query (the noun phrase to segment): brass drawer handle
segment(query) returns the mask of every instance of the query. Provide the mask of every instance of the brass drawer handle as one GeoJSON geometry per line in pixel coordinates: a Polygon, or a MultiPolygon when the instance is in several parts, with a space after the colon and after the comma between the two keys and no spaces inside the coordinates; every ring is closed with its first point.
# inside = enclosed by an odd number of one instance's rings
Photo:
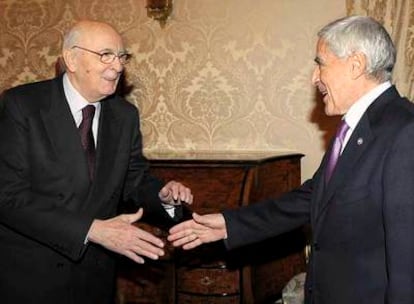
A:
{"type": "Polygon", "coordinates": [[[207,276],[203,277],[200,281],[201,284],[206,286],[211,285],[214,281],[207,276]]]}

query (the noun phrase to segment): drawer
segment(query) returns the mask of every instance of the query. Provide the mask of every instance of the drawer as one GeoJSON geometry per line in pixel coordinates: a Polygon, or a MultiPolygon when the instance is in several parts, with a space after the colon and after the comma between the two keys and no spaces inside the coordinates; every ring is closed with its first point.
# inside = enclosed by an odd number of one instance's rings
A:
{"type": "Polygon", "coordinates": [[[240,304],[240,297],[238,296],[223,296],[219,297],[207,296],[201,296],[193,295],[181,294],[179,293],[177,297],[177,303],[182,304],[240,304]]]}
{"type": "Polygon", "coordinates": [[[238,295],[240,292],[240,275],[238,270],[231,270],[224,268],[190,268],[182,267],[177,270],[177,290],[180,291],[190,293],[214,295],[238,295]]]}

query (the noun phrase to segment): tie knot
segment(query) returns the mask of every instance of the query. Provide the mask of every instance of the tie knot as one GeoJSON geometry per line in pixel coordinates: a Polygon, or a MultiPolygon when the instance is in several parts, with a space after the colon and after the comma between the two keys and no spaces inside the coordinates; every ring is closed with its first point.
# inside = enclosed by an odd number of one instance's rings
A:
{"type": "Polygon", "coordinates": [[[95,109],[96,109],[95,106],[91,105],[86,105],[82,110],[82,116],[84,120],[87,119],[92,119],[94,117],[95,109]]]}
{"type": "Polygon", "coordinates": [[[343,143],[345,136],[349,128],[349,127],[346,122],[345,119],[343,119],[337,131],[336,136],[341,142],[342,143],[343,143]]]}

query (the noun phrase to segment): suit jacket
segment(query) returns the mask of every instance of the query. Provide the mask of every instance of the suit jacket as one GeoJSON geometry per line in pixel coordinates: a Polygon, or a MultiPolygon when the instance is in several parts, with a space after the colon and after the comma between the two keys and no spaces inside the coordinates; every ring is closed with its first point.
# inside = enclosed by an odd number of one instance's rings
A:
{"type": "Polygon", "coordinates": [[[7,91],[2,98],[3,110],[0,119],[0,303],[83,304],[113,303],[115,254],[92,243],[85,245],[85,238],[93,219],[107,219],[116,215],[120,202],[131,202],[137,207],[142,206],[146,215],[154,214],[159,216],[159,221],[167,225],[171,220],[160,203],[158,193],[163,184],[148,174],[148,164],[142,153],[142,140],[139,128],[139,117],[136,108],[118,96],[112,96],[102,101],[96,156],[96,176],[93,183],[89,184],[87,161],[81,146],[79,134],[64,94],[61,76],[55,79],[21,86],[7,91]]]}
{"type": "Polygon", "coordinates": [[[327,304],[381,304],[414,304],[414,239],[412,235],[414,228],[414,132],[413,105],[406,100],[400,97],[395,87],[391,87],[375,100],[361,118],[341,156],[329,183],[325,187],[324,172],[327,161],[326,154],[314,176],[298,189],[278,198],[251,205],[243,209],[224,212],[228,232],[227,247],[233,248],[274,236],[310,222],[312,230],[312,252],[308,268],[305,297],[306,303],[327,304]]]}

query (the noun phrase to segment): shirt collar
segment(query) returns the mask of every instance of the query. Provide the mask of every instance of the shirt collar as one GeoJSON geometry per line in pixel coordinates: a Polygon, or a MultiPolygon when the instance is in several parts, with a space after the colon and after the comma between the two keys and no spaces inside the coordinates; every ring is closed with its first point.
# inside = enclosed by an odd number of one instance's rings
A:
{"type": "Polygon", "coordinates": [[[387,81],[382,83],[374,88],[364,95],[352,105],[348,111],[344,116],[344,119],[352,131],[356,126],[368,107],[374,102],[376,98],[382,94],[387,89],[392,86],[391,82],[387,81]]]}
{"type": "Polygon", "coordinates": [[[101,106],[100,102],[96,102],[92,103],[88,102],[74,87],[71,83],[66,73],[63,76],[63,84],[65,95],[67,99],[72,115],[74,115],[80,111],[87,105],[91,104],[95,106],[97,111],[99,111],[101,106]]]}

